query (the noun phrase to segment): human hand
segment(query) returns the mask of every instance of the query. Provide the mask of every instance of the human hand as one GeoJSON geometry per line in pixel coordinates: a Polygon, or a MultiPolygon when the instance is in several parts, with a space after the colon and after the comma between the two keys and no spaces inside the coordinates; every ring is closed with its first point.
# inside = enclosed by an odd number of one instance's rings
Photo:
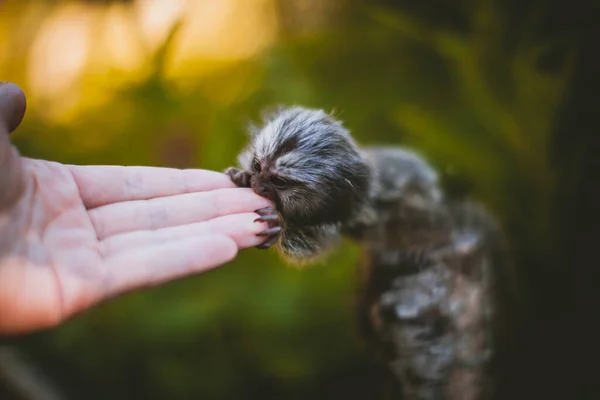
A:
{"type": "Polygon", "coordinates": [[[21,157],[10,143],[8,135],[20,124],[25,111],[25,97],[17,85],[0,83],[0,333],[16,333],[52,327],[79,312],[109,298],[125,292],[208,270],[232,260],[240,249],[257,246],[264,240],[255,235],[267,228],[267,224],[253,222],[259,216],[252,211],[272,204],[247,189],[237,188],[225,174],[203,170],[184,170],[144,167],[96,166],[75,166],[21,157]]]}

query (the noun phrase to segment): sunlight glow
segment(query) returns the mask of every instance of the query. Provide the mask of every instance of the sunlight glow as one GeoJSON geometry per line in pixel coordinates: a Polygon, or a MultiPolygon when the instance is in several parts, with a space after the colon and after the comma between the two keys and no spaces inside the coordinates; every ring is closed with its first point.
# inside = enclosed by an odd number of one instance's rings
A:
{"type": "Polygon", "coordinates": [[[139,0],[134,4],[140,29],[149,48],[154,48],[162,43],[165,39],[170,29],[177,21],[189,8],[191,2],[188,0],[139,0]]]}
{"type": "MultiPolygon", "coordinates": [[[[31,22],[31,44],[24,47],[27,57],[26,68],[23,75],[29,100],[50,119],[66,122],[88,109],[98,107],[110,100],[123,85],[145,80],[154,69],[153,58],[157,49],[164,43],[175,24],[181,22],[181,28],[174,37],[170,51],[166,53],[164,77],[183,89],[192,90],[200,83],[207,87],[207,96],[217,102],[227,104],[252,92],[257,87],[247,71],[241,71],[225,83],[215,81],[212,85],[204,79],[211,74],[219,73],[267,49],[276,39],[279,28],[275,0],[139,0],[131,3],[99,3],[79,2],[49,3],[36,21],[31,22]]],[[[17,24],[27,16],[14,0],[11,17],[17,24]]],[[[5,41],[0,57],[18,66],[16,54],[7,54],[5,41]]]]}
{"type": "Polygon", "coordinates": [[[43,24],[31,49],[28,76],[28,82],[32,92],[42,97],[55,98],[61,93],[70,88],[83,73],[90,50],[91,39],[94,17],[86,7],[75,4],[69,4],[57,9],[43,24]]]}
{"type": "Polygon", "coordinates": [[[277,16],[273,0],[202,0],[191,3],[186,13],[182,28],[174,48],[170,73],[176,76],[195,75],[212,69],[205,59],[222,60],[238,60],[250,57],[265,49],[275,40],[278,29],[277,16]]]}
{"type": "Polygon", "coordinates": [[[110,67],[125,70],[133,71],[141,67],[145,59],[145,54],[143,50],[140,38],[136,36],[135,27],[132,23],[134,17],[130,8],[125,5],[118,3],[114,3],[107,11],[102,34],[102,44],[101,51],[96,52],[98,54],[95,61],[110,67]]]}

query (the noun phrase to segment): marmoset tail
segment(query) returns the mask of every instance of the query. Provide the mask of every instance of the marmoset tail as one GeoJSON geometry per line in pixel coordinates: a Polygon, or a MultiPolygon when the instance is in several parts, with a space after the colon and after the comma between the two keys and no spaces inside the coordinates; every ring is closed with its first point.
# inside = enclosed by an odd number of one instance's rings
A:
{"type": "Polygon", "coordinates": [[[276,209],[257,209],[261,221],[268,221],[270,228],[260,234],[267,239],[258,247],[264,249],[276,245],[283,257],[305,264],[328,253],[344,234],[361,244],[362,256],[358,319],[360,332],[369,347],[369,353],[382,363],[393,378],[391,397],[405,399],[489,399],[491,386],[494,327],[497,313],[494,288],[496,271],[504,266],[504,251],[500,232],[492,218],[480,207],[474,204],[445,198],[434,169],[417,153],[398,147],[359,148],[341,122],[321,110],[294,107],[281,109],[269,117],[262,128],[254,130],[250,143],[239,158],[241,169],[229,168],[226,172],[238,186],[251,187],[257,193],[272,200],[276,209]]]}

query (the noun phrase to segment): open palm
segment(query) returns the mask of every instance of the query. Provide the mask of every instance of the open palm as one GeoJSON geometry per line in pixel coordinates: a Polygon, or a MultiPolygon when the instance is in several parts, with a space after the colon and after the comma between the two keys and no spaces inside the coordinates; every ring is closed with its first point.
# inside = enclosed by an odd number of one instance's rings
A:
{"type": "Polygon", "coordinates": [[[132,289],[155,284],[208,269],[226,263],[234,257],[239,249],[259,245],[262,239],[255,235],[266,227],[253,221],[258,217],[252,211],[270,204],[249,190],[236,188],[224,174],[210,171],[142,167],[72,166],[45,161],[21,158],[8,141],[8,136],[0,117],[0,332],[19,332],[53,326],[72,315],[108,298],[132,289]]]}

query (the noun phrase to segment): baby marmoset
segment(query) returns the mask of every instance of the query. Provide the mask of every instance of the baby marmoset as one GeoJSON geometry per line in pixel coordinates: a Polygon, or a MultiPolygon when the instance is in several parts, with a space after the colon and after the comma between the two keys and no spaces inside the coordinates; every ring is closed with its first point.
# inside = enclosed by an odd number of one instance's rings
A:
{"type": "Polygon", "coordinates": [[[340,123],[322,111],[294,107],[281,110],[270,119],[262,129],[255,129],[249,146],[239,157],[240,168],[229,168],[226,172],[238,186],[251,187],[256,193],[273,201],[276,205],[275,210],[269,208],[258,210],[261,221],[268,221],[272,227],[261,234],[269,238],[259,248],[268,248],[275,244],[286,259],[299,263],[305,263],[324,255],[336,244],[344,227],[360,219],[363,212],[368,203],[369,191],[372,182],[371,171],[349,133],[340,123]]]}
{"type": "Polygon", "coordinates": [[[363,251],[362,274],[358,317],[360,330],[370,347],[370,353],[385,363],[399,385],[396,389],[403,399],[483,399],[488,390],[492,331],[491,322],[495,311],[492,296],[492,269],[502,256],[498,231],[492,219],[479,207],[471,203],[448,201],[440,188],[436,171],[416,153],[397,147],[359,148],[343,124],[322,110],[292,107],[281,108],[266,119],[264,126],[253,129],[251,141],[239,158],[240,168],[229,168],[226,172],[237,186],[251,187],[256,193],[273,201],[276,207],[257,210],[259,221],[268,222],[270,228],[260,234],[266,241],[258,247],[265,249],[274,245],[285,258],[296,263],[308,263],[327,254],[344,234],[359,242],[363,251]]]}

